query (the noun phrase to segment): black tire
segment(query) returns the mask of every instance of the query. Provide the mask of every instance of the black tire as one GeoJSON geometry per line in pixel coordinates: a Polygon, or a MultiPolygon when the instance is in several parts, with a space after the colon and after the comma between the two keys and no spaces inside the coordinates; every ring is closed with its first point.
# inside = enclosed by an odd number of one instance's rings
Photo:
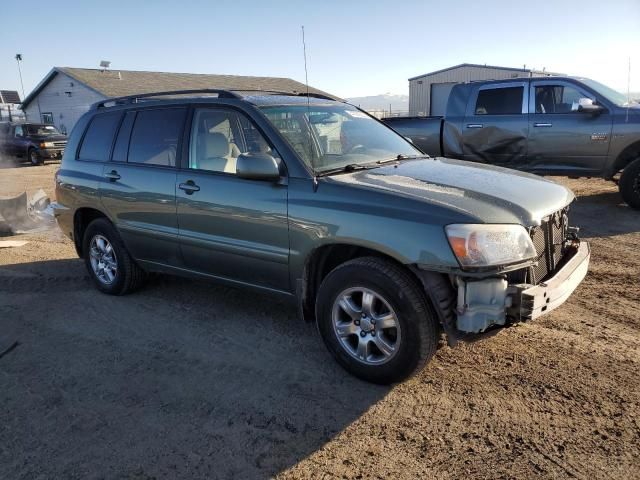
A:
{"type": "Polygon", "coordinates": [[[316,302],[316,316],[319,330],[326,346],[341,366],[354,375],[364,380],[379,384],[389,384],[403,380],[424,366],[432,357],[436,350],[439,338],[439,327],[435,312],[415,280],[400,266],[388,260],[372,257],[364,257],[349,261],[339,266],[327,275],[320,287],[316,302]],[[363,287],[380,294],[395,312],[402,334],[395,354],[385,363],[374,365],[364,363],[357,359],[344,347],[334,329],[332,315],[334,303],[340,293],[352,287],[363,287]]]}
{"type": "Polygon", "coordinates": [[[635,209],[640,209],[640,157],[629,164],[622,172],[619,184],[619,190],[625,202],[631,207],[635,209]]]}
{"type": "Polygon", "coordinates": [[[113,225],[105,218],[99,218],[92,221],[86,229],[83,238],[83,255],[86,267],[90,276],[99,290],[104,293],[114,295],[124,295],[133,292],[142,286],[146,278],[146,272],[137,265],[128,252],[117,231],[113,225]],[[105,237],[111,245],[117,261],[117,272],[113,281],[109,285],[99,279],[91,264],[90,246],[93,239],[98,235],[105,237]]]}
{"type": "Polygon", "coordinates": [[[32,166],[36,166],[40,165],[44,162],[38,153],[34,148],[30,148],[28,151],[27,157],[29,161],[32,166]]]}

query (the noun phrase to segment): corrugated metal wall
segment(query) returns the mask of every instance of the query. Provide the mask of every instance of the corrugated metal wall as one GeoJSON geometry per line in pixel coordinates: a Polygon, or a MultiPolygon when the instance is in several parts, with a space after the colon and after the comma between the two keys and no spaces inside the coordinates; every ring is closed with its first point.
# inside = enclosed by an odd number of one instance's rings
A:
{"type": "MultiPolygon", "coordinates": [[[[493,67],[463,66],[455,68],[430,75],[426,75],[413,79],[409,83],[409,91],[410,95],[409,102],[410,115],[430,115],[430,106],[431,84],[436,83],[464,83],[472,81],[491,80],[498,80],[522,77],[527,77],[531,74],[527,71],[521,71],[510,69],[501,69],[493,67]]],[[[532,76],[541,76],[541,73],[533,73],[532,76]]]]}
{"type": "Polygon", "coordinates": [[[77,121],[89,108],[92,104],[106,98],[70,77],[59,72],[27,107],[26,112],[28,121],[37,122],[43,122],[41,113],[52,113],[55,126],[62,131],[66,131],[68,135],[77,121]]]}

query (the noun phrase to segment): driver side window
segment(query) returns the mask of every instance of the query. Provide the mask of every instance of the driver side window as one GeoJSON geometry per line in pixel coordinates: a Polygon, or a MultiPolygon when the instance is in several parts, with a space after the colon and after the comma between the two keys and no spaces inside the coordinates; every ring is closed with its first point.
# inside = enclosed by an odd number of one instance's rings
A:
{"type": "Polygon", "coordinates": [[[23,131],[23,127],[21,126],[16,126],[15,129],[15,137],[23,137],[24,135],[23,131]]]}
{"type": "Polygon", "coordinates": [[[559,85],[543,85],[535,87],[535,110],[537,114],[556,114],[571,113],[576,111],[579,99],[587,96],[571,86],[559,85]]]}

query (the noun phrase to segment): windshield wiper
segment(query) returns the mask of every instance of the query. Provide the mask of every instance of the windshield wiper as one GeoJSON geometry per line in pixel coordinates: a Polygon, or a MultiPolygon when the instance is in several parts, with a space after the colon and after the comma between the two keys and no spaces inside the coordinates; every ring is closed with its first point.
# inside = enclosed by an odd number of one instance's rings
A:
{"type": "Polygon", "coordinates": [[[321,171],[316,174],[317,177],[327,176],[340,173],[348,173],[359,170],[364,170],[378,167],[377,165],[365,164],[352,163],[343,166],[325,170],[321,171]]]}
{"type": "Polygon", "coordinates": [[[381,164],[396,162],[403,160],[419,159],[424,158],[430,158],[427,154],[421,155],[408,155],[398,154],[400,155],[383,160],[378,160],[376,163],[380,165],[381,164]]]}

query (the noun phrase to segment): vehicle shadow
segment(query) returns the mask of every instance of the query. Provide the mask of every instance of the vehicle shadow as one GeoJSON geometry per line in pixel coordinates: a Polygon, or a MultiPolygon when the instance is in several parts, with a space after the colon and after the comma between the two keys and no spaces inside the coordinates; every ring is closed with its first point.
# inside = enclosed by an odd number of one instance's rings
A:
{"type": "Polygon", "coordinates": [[[155,276],[141,292],[122,297],[107,296],[95,291],[80,259],[72,259],[0,266],[0,349],[17,341],[19,345],[0,360],[3,396],[0,428],[0,478],[57,478],[102,476],[131,478],[268,478],[290,467],[317,450],[361,416],[388,393],[390,388],[367,384],[343,372],[326,351],[313,325],[301,323],[291,304],[253,293],[175,277],[155,276]]]}
{"type": "Polygon", "coordinates": [[[570,216],[571,224],[581,227],[581,235],[587,237],[608,237],[623,234],[640,232],[640,212],[625,204],[619,192],[615,191],[601,192],[591,195],[578,195],[577,200],[571,205],[570,216]]]}

